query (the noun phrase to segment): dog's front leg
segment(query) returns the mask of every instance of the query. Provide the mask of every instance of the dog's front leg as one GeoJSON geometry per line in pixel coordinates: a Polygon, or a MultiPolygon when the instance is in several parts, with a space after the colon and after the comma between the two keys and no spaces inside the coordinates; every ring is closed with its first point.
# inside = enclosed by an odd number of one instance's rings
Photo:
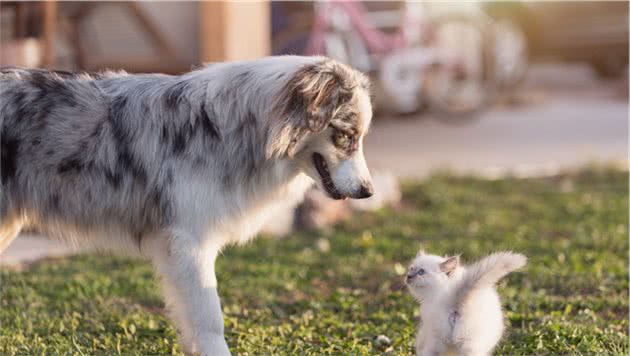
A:
{"type": "Polygon", "coordinates": [[[162,276],[163,288],[167,306],[178,329],[180,340],[185,353],[207,356],[217,356],[230,354],[224,335],[224,325],[218,292],[214,265],[219,249],[210,247],[202,248],[196,239],[179,233],[167,239],[168,247],[159,250],[165,251],[161,257],[154,259],[158,272],[162,276]]]}

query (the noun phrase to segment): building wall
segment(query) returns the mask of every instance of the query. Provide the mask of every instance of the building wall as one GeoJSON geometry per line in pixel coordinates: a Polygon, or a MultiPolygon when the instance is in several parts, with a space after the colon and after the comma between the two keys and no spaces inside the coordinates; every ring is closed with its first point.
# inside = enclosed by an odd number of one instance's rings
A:
{"type": "MultiPolygon", "coordinates": [[[[155,56],[159,54],[155,47],[151,44],[150,39],[130,13],[124,7],[114,3],[102,3],[88,17],[83,23],[82,34],[82,41],[87,53],[85,60],[88,64],[95,61],[104,62],[123,62],[127,60],[136,60],[145,58],[149,60],[156,60],[155,56]]],[[[156,26],[170,44],[176,51],[178,58],[187,63],[197,64],[199,56],[199,25],[198,14],[199,2],[174,1],[172,2],[138,2],[139,6],[156,26]]]]}

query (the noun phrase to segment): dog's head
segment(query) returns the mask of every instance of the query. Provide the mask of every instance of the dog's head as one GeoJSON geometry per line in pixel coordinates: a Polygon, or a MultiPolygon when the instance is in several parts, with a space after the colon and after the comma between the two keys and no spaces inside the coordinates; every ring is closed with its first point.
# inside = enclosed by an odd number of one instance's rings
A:
{"type": "Polygon", "coordinates": [[[367,132],[372,118],[372,110],[369,93],[369,82],[364,75],[338,62],[323,58],[317,62],[301,66],[292,76],[281,94],[278,111],[281,120],[271,137],[274,142],[270,142],[270,149],[291,159],[331,197],[335,199],[354,198],[358,199],[370,197],[373,193],[371,178],[363,153],[363,138],[367,132]]]}

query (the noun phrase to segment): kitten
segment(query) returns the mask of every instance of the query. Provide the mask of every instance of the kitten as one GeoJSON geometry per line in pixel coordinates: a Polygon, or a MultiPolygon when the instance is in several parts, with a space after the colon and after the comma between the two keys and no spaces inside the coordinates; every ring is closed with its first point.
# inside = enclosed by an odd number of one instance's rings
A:
{"type": "Polygon", "coordinates": [[[421,322],[416,338],[416,355],[440,355],[448,353],[463,355],[490,355],[502,335],[504,327],[500,300],[494,285],[503,277],[509,273],[524,266],[527,260],[525,256],[509,252],[494,253],[467,267],[461,266],[459,262],[459,256],[447,257],[426,254],[421,250],[410,267],[406,277],[406,283],[411,293],[421,304],[420,314],[421,322]]]}

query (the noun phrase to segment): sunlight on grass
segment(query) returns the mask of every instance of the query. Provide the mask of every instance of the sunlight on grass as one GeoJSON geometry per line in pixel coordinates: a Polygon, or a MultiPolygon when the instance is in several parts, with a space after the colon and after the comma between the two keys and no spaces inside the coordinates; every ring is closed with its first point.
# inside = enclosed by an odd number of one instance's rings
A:
{"type": "MultiPolygon", "coordinates": [[[[218,271],[228,342],[234,354],[372,354],[376,353],[411,354],[418,307],[402,287],[402,274],[420,246],[434,253],[462,253],[463,260],[473,260],[495,250],[512,250],[526,253],[531,260],[523,273],[514,273],[499,285],[509,328],[496,354],[571,353],[594,354],[628,354],[628,240],[627,173],[607,170],[588,170],[580,173],[545,179],[506,179],[494,181],[437,176],[421,184],[410,183],[405,186],[403,208],[358,215],[348,222],[328,231],[298,233],[284,240],[260,238],[243,247],[229,248],[219,260],[218,271]],[[391,345],[375,341],[381,333],[391,339],[391,345]]],[[[129,258],[86,255],[38,263],[24,272],[0,270],[0,354],[92,354],[96,353],[143,354],[180,353],[173,326],[165,317],[160,294],[149,264],[129,258]]]]}

